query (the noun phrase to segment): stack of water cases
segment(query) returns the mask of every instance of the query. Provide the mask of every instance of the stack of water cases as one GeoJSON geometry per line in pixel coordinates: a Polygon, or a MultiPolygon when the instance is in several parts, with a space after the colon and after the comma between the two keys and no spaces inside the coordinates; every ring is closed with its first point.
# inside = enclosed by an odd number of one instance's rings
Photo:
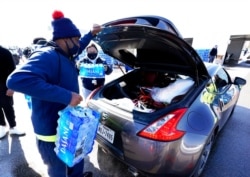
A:
{"type": "Polygon", "coordinates": [[[199,55],[203,61],[208,62],[209,58],[209,51],[211,50],[207,49],[196,49],[196,51],[199,55]]]}
{"type": "Polygon", "coordinates": [[[93,148],[94,142],[96,136],[98,124],[99,124],[100,114],[88,108],[78,106],[76,107],[66,107],[63,111],[59,111],[59,115],[57,133],[57,139],[55,143],[56,144],[55,151],[58,157],[70,167],[74,166],[75,164],[79,162],[91,152],[93,148]]]}
{"type": "Polygon", "coordinates": [[[80,66],[80,77],[95,78],[104,78],[105,76],[104,66],[101,64],[90,64],[82,63],[80,66]]]}

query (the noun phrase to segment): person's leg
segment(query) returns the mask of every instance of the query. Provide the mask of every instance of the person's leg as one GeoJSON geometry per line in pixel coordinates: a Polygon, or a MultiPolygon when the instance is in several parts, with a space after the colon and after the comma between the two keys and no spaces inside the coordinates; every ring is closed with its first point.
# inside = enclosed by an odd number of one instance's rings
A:
{"type": "Polygon", "coordinates": [[[5,102],[3,106],[3,111],[4,109],[5,116],[9,124],[10,129],[9,133],[12,135],[16,135],[21,136],[25,135],[25,132],[17,129],[16,124],[16,120],[15,113],[13,105],[13,97],[8,96],[4,96],[6,97],[4,98],[5,102]]]}
{"type": "Polygon", "coordinates": [[[209,56],[209,58],[208,62],[211,63],[212,57],[213,56],[209,56]]]}
{"type": "Polygon", "coordinates": [[[1,92],[1,89],[0,91],[0,126],[6,126],[5,117],[3,110],[3,106],[5,103],[4,97],[5,97],[4,93],[1,92]]]}
{"type": "Polygon", "coordinates": [[[6,126],[5,117],[2,109],[0,106],[0,126],[6,126]]]}
{"type": "Polygon", "coordinates": [[[39,140],[37,140],[37,144],[38,150],[45,165],[47,165],[48,173],[49,176],[52,177],[67,177],[67,167],[65,163],[58,158],[54,150],[55,146],[55,143],[53,142],[46,142],[39,140]]]}
{"type": "Polygon", "coordinates": [[[55,143],[53,142],[46,142],[39,140],[37,140],[37,146],[40,154],[42,158],[45,165],[47,165],[48,173],[49,176],[52,177],[82,177],[84,176],[89,177],[93,175],[92,174],[91,172],[87,172],[87,175],[85,174],[83,174],[84,164],[84,159],[77,163],[72,167],[68,167],[63,161],[58,158],[54,150],[55,146],[55,143]]]}
{"type": "Polygon", "coordinates": [[[83,88],[83,91],[82,89],[84,99],[86,100],[86,99],[92,91],[93,90],[89,90],[85,88],[83,88]]]}
{"type": "Polygon", "coordinates": [[[5,114],[5,116],[9,124],[9,127],[12,128],[16,126],[15,116],[15,112],[13,106],[13,97],[8,96],[4,96],[3,98],[4,100],[4,104],[2,106],[3,110],[5,114]]]}
{"type": "Polygon", "coordinates": [[[212,63],[213,63],[213,62],[215,58],[215,56],[210,56],[209,58],[209,62],[212,63]]]}
{"type": "Polygon", "coordinates": [[[7,134],[6,123],[5,118],[4,107],[6,100],[5,101],[6,93],[6,87],[7,86],[3,85],[3,83],[0,83],[0,139],[4,138],[7,134]]]}
{"type": "Polygon", "coordinates": [[[78,163],[77,163],[72,167],[67,167],[67,171],[68,177],[82,177],[83,175],[84,163],[84,159],[82,160],[78,163]]]}
{"type": "Polygon", "coordinates": [[[6,126],[5,128],[6,124],[4,114],[2,109],[0,106],[0,139],[4,137],[5,137],[6,133],[7,135],[6,126]]]}

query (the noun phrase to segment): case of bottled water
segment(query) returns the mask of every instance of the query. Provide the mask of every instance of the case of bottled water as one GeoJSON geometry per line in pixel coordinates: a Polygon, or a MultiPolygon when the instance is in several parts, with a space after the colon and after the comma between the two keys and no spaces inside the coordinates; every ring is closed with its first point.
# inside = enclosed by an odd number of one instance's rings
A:
{"type": "Polygon", "coordinates": [[[92,64],[82,63],[80,66],[80,74],[79,72],[80,77],[95,78],[104,78],[105,76],[105,72],[103,64],[92,64]]]}
{"type": "Polygon", "coordinates": [[[59,115],[57,131],[57,139],[55,143],[56,144],[55,151],[58,157],[70,167],[79,162],[91,152],[93,148],[94,142],[96,136],[98,124],[99,124],[100,114],[86,107],[77,106],[73,107],[68,106],[63,110],[59,111],[59,115]]]}

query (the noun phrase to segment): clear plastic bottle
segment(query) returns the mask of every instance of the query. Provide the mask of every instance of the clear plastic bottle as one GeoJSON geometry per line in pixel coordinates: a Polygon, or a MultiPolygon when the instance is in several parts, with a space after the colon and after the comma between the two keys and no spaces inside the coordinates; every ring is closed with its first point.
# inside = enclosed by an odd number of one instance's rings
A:
{"type": "Polygon", "coordinates": [[[85,75],[85,71],[84,64],[82,63],[80,64],[79,73],[80,77],[83,77],[85,75]]]}
{"type": "Polygon", "coordinates": [[[95,76],[95,65],[93,64],[89,64],[90,71],[89,72],[89,76],[90,78],[94,78],[95,76]]]}
{"type": "Polygon", "coordinates": [[[86,136],[86,143],[84,143],[83,153],[87,155],[88,154],[93,150],[93,147],[94,143],[93,139],[95,139],[96,135],[97,128],[98,126],[99,120],[98,120],[94,118],[93,117],[92,122],[89,126],[89,129],[91,129],[94,131],[89,131],[87,135],[86,136]]]}
{"type": "Polygon", "coordinates": [[[24,96],[27,102],[29,110],[30,109],[31,110],[32,109],[31,96],[30,96],[26,94],[24,94],[24,96]]]}
{"type": "Polygon", "coordinates": [[[84,63],[83,62],[80,66],[80,77],[87,77],[88,76],[89,68],[88,64],[84,63]]]}
{"type": "Polygon", "coordinates": [[[98,64],[98,69],[99,77],[103,78],[104,76],[105,78],[105,74],[104,65],[103,64],[98,64]]]}
{"type": "Polygon", "coordinates": [[[84,107],[76,106],[78,107],[66,107],[63,111],[59,111],[59,115],[57,131],[57,139],[55,143],[56,144],[55,151],[59,158],[63,161],[70,167],[82,160],[86,156],[92,151],[95,138],[100,117],[100,114],[88,108],[84,107]]]}

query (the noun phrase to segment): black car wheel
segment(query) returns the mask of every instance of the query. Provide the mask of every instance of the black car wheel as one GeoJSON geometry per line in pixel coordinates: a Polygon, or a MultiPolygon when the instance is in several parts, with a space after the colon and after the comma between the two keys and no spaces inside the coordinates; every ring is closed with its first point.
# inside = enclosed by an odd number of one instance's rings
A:
{"type": "Polygon", "coordinates": [[[208,159],[210,153],[213,145],[214,139],[215,138],[214,133],[208,140],[204,148],[200,158],[198,162],[198,166],[197,166],[195,171],[193,175],[190,177],[199,177],[202,173],[204,169],[208,159]]]}

